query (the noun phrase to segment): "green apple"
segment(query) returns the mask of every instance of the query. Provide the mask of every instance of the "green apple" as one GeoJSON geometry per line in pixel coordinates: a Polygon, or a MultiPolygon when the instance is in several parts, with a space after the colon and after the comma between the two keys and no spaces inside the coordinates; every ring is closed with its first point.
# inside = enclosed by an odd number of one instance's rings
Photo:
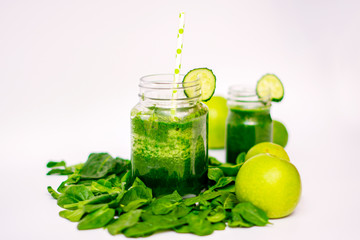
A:
{"type": "Polygon", "coordinates": [[[270,142],[263,142],[255,145],[248,151],[245,157],[245,160],[247,160],[259,154],[263,153],[267,153],[276,157],[280,158],[284,160],[290,161],[288,154],[286,152],[283,147],[277,144],[270,142]]]}
{"type": "Polygon", "coordinates": [[[300,176],[295,166],[290,162],[272,156],[267,154],[260,154],[245,162],[238,172],[235,183],[235,192],[238,199],[240,202],[247,201],[253,203],[253,204],[266,212],[269,218],[279,218],[284,217],[292,213],[296,207],[300,199],[301,193],[301,181],[300,176]]]}
{"type": "Polygon", "coordinates": [[[214,96],[207,102],[205,102],[209,109],[209,134],[208,138],[209,142],[209,148],[212,149],[217,149],[224,148],[225,142],[225,131],[226,119],[228,114],[228,110],[227,103],[226,99],[220,96],[214,96]]]}
{"type": "Polygon", "coordinates": [[[279,144],[280,145],[285,148],[287,144],[288,140],[288,133],[286,128],[283,123],[280,122],[276,120],[273,120],[273,143],[279,144]]]}

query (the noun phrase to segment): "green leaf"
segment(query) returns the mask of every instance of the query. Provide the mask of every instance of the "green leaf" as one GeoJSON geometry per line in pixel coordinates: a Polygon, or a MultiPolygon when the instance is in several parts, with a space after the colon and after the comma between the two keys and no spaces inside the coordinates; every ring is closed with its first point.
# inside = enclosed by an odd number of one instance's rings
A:
{"type": "Polygon", "coordinates": [[[84,164],[79,164],[67,167],[65,162],[63,161],[57,162],[51,161],[47,163],[47,167],[49,168],[53,168],[46,174],[49,175],[57,174],[60,175],[70,175],[74,173],[76,169],[80,169],[83,165],[84,164]]]}
{"type": "Polygon", "coordinates": [[[65,169],[61,169],[55,168],[57,169],[53,169],[48,172],[47,175],[52,175],[56,174],[61,175],[68,175],[73,174],[73,171],[71,170],[65,169]]]}
{"type": "Polygon", "coordinates": [[[189,230],[190,232],[200,236],[210,235],[214,230],[210,221],[206,220],[206,218],[207,214],[197,214],[193,212],[186,217],[186,218],[189,228],[189,230]]]}
{"type": "Polygon", "coordinates": [[[199,202],[202,200],[210,200],[215,198],[221,195],[223,193],[219,192],[208,192],[192,198],[188,198],[184,200],[184,204],[187,206],[189,206],[199,202]]]}
{"type": "Polygon", "coordinates": [[[108,203],[117,198],[119,194],[120,195],[122,194],[120,193],[112,193],[110,194],[104,194],[96,196],[86,201],[85,204],[94,205],[92,204],[108,203]]]}
{"type": "Polygon", "coordinates": [[[138,222],[137,224],[130,228],[124,231],[124,235],[127,237],[142,237],[147,236],[157,231],[162,230],[166,230],[171,229],[177,227],[186,223],[186,219],[177,219],[177,218],[173,216],[163,215],[148,215],[148,219],[146,221],[142,222],[138,222]]]}
{"type": "Polygon", "coordinates": [[[80,221],[77,227],[79,230],[83,230],[99,228],[103,227],[112,220],[115,214],[115,210],[110,208],[105,207],[105,208],[98,209],[98,210],[87,215],[80,221]]]}
{"type": "Polygon", "coordinates": [[[173,216],[177,218],[181,218],[186,216],[192,209],[191,207],[187,207],[184,203],[181,203],[175,207],[171,213],[168,214],[171,216],[173,216]]]}
{"type": "Polygon", "coordinates": [[[110,234],[115,235],[120,233],[127,228],[134,226],[139,220],[142,210],[134,210],[127,213],[120,215],[118,219],[117,219],[113,222],[107,226],[107,228],[110,234]]]}
{"type": "Polygon", "coordinates": [[[215,230],[224,230],[226,228],[226,224],[223,222],[218,222],[214,224],[212,224],[212,228],[215,230]]]}
{"type": "Polygon", "coordinates": [[[127,170],[130,168],[130,161],[124,159],[118,158],[113,158],[107,153],[91,153],[88,158],[88,159],[81,170],[80,175],[81,173],[81,178],[87,178],[96,179],[101,178],[109,174],[113,174],[113,173],[117,174],[127,170]]]}
{"type": "Polygon", "coordinates": [[[224,208],[220,206],[218,206],[213,210],[211,211],[209,216],[207,217],[207,221],[208,220],[213,223],[219,222],[223,221],[226,217],[226,213],[224,208]]]}
{"type": "Polygon", "coordinates": [[[228,163],[224,163],[226,164],[223,164],[219,166],[216,166],[223,171],[226,176],[234,176],[236,177],[243,163],[235,165],[228,163]]]}
{"type": "Polygon", "coordinates": [[[79,222],[84,214],[85,214],[85,211],[82,209],[78,209],[74,210],[64,210],[59,212],[59,214],[60,216],[69,220],[72,222],[79,222]]]}
{"type": "Polygon", "coordinates": [[[123,183],[125,183],[125,189],[127,189],[131,186],[131,182],[132,176],[131,171],[128,171],[122,176],[121,181],[123,183]]]}
{"type": "Polygon", "coordinates": [[[181,226],[173,229],[173,230],[178,233],[191,233],[189,226],[190,225],[183,225],[181,226]]]}
{"type": "Polygon", "coordinates": [[[67,185],[75,184],[79,182],[80,180],[79,169],[75,169],[74,173],[68,177],[68,179],[62,182],[58,188],[57,191],[62,193],[65,192],[68,186],[67,185]]]}
{"type": "Polygon", "coordinates": [[[152,212],[156,215],[162,214],[166,214],[173,210],[178,204],[178,202],[182,201],[182,197],[179,195],[177,191],[175,191],[171,194],[167,195],[155,200],[151,205],[152,208],[152,212]]]}
{"type": "Polygon", "coordinates": [[[137,223],[133,226],[129,228],[124,231],[124,235],[127,237],[144,237],[150,235],[158,230],[157,226],[153,225],[155,224],[149,221],[145,222],[139,222],[137,223]]]}
{"type": "Polygon", "coordinates": [[[103,194],[101,195],[95,196],[87,200],[81,201],[75,203],[67,204],[64,205],[63,208],[70,209],[82,208],[87,205],[95,205],[107,203],[105,204],[110,205],[111,201],[115,199],[117,196],[117,194],[103,194]]]}
{"type": "Polygon", "coordinates": [[[66,165],[65,161],[55,162],[57,161],[49,161],[46,166],[48,168],[62,167],[66,167],[66,165]]]}
{"type": "Polygon", "coordinates": [[[126,192],[122,199],[120,203],[124,205],[126,205],[135,200],[143,199],[150,200],[152,199],[152,190],[145,185],[140,179],[136,178],[134,182],[132,187],[126,192]]]}
{"type": "Polygon", "coordinates": [[[260,226],[265,226],[268,222],[269,224],[268,218],[265,212],[259,208],[258,208],[251,203],[249,202],[243,202],[238,204],[231,210],[235,213],[238,213],[247,221],[255,225],[260,226]]]}
{"type": "Polygon", "coordinates": [[[239,154],[236,159],[236,165],[243,164],[245,161],[246,152],[243,152],[239,154]]]}
{"type": "Polygon", "coordinates": [[[235,181],[235,177],[221,177],[215,185],[209,188],[211,189],[208,190],[213,190],[217,188],[221,188],[229,184],[234,181],[235,181]]]}
{"type": "Polygon", "coordinates": [[[228,222],[228,226],[233,228],[236,227],[246,227],[246,228],[254,226],[255,225],[246,221],[241,217],[239,213],[235,212],[232,212],[231,214],[231,218],[228,222]]]}
{"type": "Polygon", "coordinates": [[[60,195],[60,194],[55,191],[51,186],[48,186],[47,189],[48,191],[54,199],[58,199],[60,195]]]}
{"type": "Polygon", "coordinates": [[[108,204],[104,203],[99,203],[101,204],[88,205],[84,205],[84,207],[82,209],[87,213],[91,213],[101,208],[108,207],[108,204]]]}
{"type": "Polygon", "coordinates": [[[217,191],[226,192],[236,193],[235,192],[235,184],[230,184],[226,186],[221,188],[218,188],[217,191]]]}
{"type": "Polygon", "coordinates": [[[111,193],[120,192],[121,190],[121,189],[117,187],[113,187],[112,183],[110,181],[103,179],[101,179],[97,181],[93,181],[90,188],[92,192],[97,193],[111,193]]]}
{"type": "Polygon", "coordinates": [[[75,185],[67,188],[64,193],[59,196],[58,199],[57,203],[60,207],[64,207],[64,205],[76,203],[86,200],[90,199],[90,198],[94,197],[93,193],[87,188],[85,186],[81,185],[75,185]]]}
{"type": "Polygon", "coordinates": [[[209,165],[212,166],[219,166],[223,164],[223,163],[219,161],[214,157],[211,157],[210,155],[209,160],[209,165]]]}
{"type": "Polygon", "coordinates": [[[232,209],[235,205],[239,203],[238,199],[237,199],[235,194],[229,193],[226,198],[223,204],[225,210],[226,209],[232,209]]]}
{"type": "Polygon", "coordinates": [[[125,206],[124,205],[123,209],[125,212],[129,212],[129,211],[137,209],[142,206],[148,203],[150,201],[147,199],[136,199],[138,200],[134,200],[130,202],[125,206]]]}
{"type": "Polygon", "coordinates": [[[214,181],[217,182],[220,178],[224,176],[224,174],[222,170],[216,167],[217,168],[209,168],[208,171],[208,177],[209,179],[214,181]]]}

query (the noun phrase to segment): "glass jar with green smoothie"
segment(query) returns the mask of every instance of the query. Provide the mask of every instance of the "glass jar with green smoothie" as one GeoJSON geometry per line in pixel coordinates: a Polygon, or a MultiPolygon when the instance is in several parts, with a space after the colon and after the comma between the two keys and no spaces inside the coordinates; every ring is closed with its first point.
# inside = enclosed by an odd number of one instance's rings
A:
{"type": "Polygon", "coordinates": [[[257,95],[255,89],[245,86],[236,85],[229,88],[228,97],[228,102],[229,112],[226,123],[226,161],[230,163],[235,163],[238,155],[243,152],[247,152],[254,145],[261,142],[272,142],[272,120],[270,114],[271,103],[270,98],[266,96],[260,99],[257,95]]]}
{"type": "Polygon", "coordinates": [[[131,110],[131,151],[132,173],[134,177],[139,177],[147,186],[152,188],[155,196],[171,193],[176,190],[182,195],[189,194],[197,194],[204,188],[207,182],[208,154],[208,145],[207,141],[208,125],[208,109],[200,100],[200,81],[196,80],[185,85],[179,81],[174,81],[174,75],[170,74],[160,74],[158,75],[150,75],[140,78],[140,84],[139,103],[131,110]],[[188,97],[185,93],[186,91],[191,92],[192,97],[188,97]]]}

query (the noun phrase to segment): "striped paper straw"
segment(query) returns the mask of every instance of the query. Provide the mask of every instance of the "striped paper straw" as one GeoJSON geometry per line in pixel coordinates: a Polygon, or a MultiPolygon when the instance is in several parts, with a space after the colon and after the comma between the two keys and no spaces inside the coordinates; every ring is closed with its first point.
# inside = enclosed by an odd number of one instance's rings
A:
{"type": "MultiPolygon", "coordinates": [[[[177,44],[175,61],[176,65],[175,64],[174,77],[174,87],[175,89],[178,85],[177,82],[179,82],[181,66],[181,60],[183,45],[183,37],[185,22],[185,13],[183,12],[182,11],[179,15],[179,22],[177,38],[177,44]]],[[[177,95],[177,90],[173,90],[172,99],[176,99],[177,95]]],[[[173,105],[171,113],[174,114],[175,112],[175,101],[173,101],[173,105]]]]}

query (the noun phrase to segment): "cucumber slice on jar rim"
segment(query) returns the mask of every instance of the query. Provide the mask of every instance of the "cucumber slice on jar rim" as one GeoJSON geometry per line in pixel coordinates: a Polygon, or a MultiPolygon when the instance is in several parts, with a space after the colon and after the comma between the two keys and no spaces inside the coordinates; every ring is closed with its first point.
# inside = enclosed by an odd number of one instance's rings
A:
{"type": "Polygon", "coordinates": [[[283,99],[284,95],[284,88],[282,83],[278,77],[276,75],[272,74],[266,74],[258,80],[256,87],[256,92],[259,98],[263,98],[270,97],[270,100],[275,102],[279,102],[283,99]]]}
{"type": "MultiPolygon", "coordinates": [[[[197,68],[190,71],[184,76],[183,81],[184,86],[186,86],[186,83],[190,83],[195,81],[199,79],[200,80],[201,92],[201,100],[205,102],[211,99],[215,91],[216,83],[216,78],[211,69],[205,68],[197,68]]],[[[185,89],[185,95],[189,98],[194,97],[196,93],[195,89],[191,88],[189,89],[185,89]]]]}

